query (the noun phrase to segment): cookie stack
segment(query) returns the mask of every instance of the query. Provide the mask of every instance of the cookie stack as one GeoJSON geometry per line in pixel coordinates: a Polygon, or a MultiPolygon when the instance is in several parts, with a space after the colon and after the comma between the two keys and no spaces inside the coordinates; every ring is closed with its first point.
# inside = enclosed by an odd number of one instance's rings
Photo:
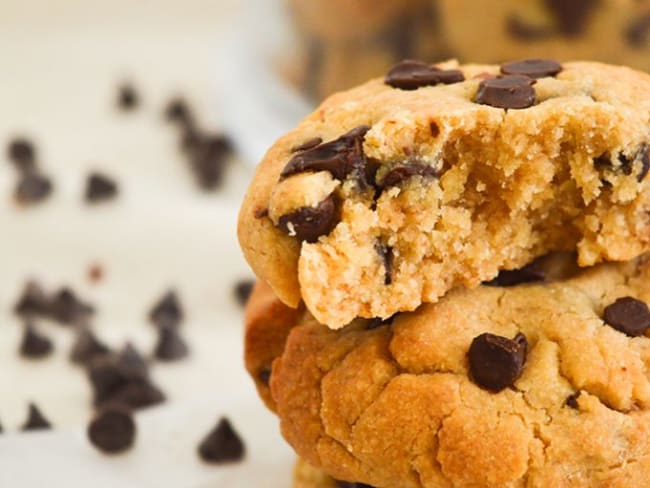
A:
{"type": "Polygon", "coordinates": [[[650,477],[650,316],[650,211],[650,76],[627,68],[593,63],[531,59],[494,66],[401,62],[382,78],[333,96],[272,147],[258,168],[241,210],[238,235],[245,256],[259,278],[247,308],[246,363],[264,401],[280,417],[282,433],[303,460],[296,470],[296,488],[370,486],[385,488],[492,487],[644,487],[650,477]]]}

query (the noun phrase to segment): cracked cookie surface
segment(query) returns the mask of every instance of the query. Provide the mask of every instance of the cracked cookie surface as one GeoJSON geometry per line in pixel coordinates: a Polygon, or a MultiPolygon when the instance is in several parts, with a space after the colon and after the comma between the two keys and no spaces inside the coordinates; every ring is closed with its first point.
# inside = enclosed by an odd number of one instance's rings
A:
{"type": "Polygon", "coordinates": [[[308,314],[290,331],[283,354],[274,362],[270,384],[284,436],[304,460],[338,479],[353,480],[384,488],[499,487],[615,487],[643,486],[650,477],[650,347],[648,311],[628,304],[650,302],[650,258],[645,256],[626,263],[605,263],[550,282],[454,290],[437,303],[423,305],[416,312],[403,313],[383,325],[359,319],[343,330],[333,331],[318,323],[308,314]],[[523,369],[510,386],[496,393],[480,386],[470,374],[468,352],[473,340],[485,332],[504,337],[526,336],[527,347],[523,369]],[[617,328],[620,321],[644,322],[644,333],[639,336],[617,328]]]}
{"type": "Polygon", "coordinates": [[[348,92],[334,95],[271,148],[258,168],[241,209],[238,236],[248,263],[285,303],[294,307],[302,300],[319,322],[338,329],[358,317],[388,317],[396,312],[413,310],[423,303],[434,303],[452,287],[473,287],[496,276],[500,270],[517,268],[552,250],[577,250],[581,266],[632,259],[650,248],[650,178],[646,178],[650,161],[650,76],[625,68],[592,63],[562,63],[559,72],[540,60],[541,73],[526,67],[443,64],[435,67],[413,62],[402,64],[385,79],[376,79],[348,92]],[[309,148],[295,151],[307,141],[309,148]]]}

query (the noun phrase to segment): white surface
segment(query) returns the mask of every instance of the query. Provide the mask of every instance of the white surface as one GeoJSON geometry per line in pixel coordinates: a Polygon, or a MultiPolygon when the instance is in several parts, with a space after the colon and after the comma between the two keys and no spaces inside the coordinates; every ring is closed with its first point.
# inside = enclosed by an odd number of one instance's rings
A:
{"type": "Polygon", "coordinates": [[[251,276],[238,250],[235,233],[236,212],[251,171],[241,164],[232,164],[223,191],[208,195],[199,193],[176,147],[175,132],[161,120],[162,105],[175,93],[187,94],[205,127],[217,127],[221,117],[214,72],[219,65],[217,40],[231,22],[234,1],[134,2],[64,1],[43,2],[4,1],[0,10],[0,182],[0,421],[6,432],[0,436],[0,486],[135,487],[288,487],[293,456],[279,436],[276,419],[264,409],[243,369],[241,311],[231,296],[235,279],[251,276]],[[138,444],[127,454],[106,458],[88,446],[82,431],[90,413],[90,390],[81,370],[71,366],[67,359],[72,336],[65,328],[40,322],[45,332],[56,339],[55,356],[39,361],[26,361],[16,356],[21,326],[10,311],[27,277],[35,276],[51,289],[67,283],[99,308],[94,325],[98,334],[115,347],[130,337],[144,352],[152,349],[155,334],[145,317],[150,307],[170,285],[177,288],[188,317],[182,328],[193,352],[187,361],[153,367],[153,377],[170,398],[165,406],[138,413],[138,444]],[[36,141],[41,168],[54,179],[55,191],[50,200],[37,208],[19,209],[10,200],[16,176],[4,156],[5,143],[15,134],[24,134],[36,141]],[[230,416],[244,438],[248,451],[245,463],[229,467],[204,466],[194,453],[199,440],[223,414],[230,416]],[[120,196],[113,202],[91,208],[81,200],[84,179],[90,169],[103,169],[120,183],[120,196]],[[15,432],[25,418],[27,401],[34,399],[57,428],[53,432],[22,434],[15,432]],[[132,114],[114,110],[115,84],[124,79],[132,80],[142,96],[142,105],[132,114]],[[97,262],[105,268],[105,279],[96,285],[87,282],[87,268],[97,262]]]}

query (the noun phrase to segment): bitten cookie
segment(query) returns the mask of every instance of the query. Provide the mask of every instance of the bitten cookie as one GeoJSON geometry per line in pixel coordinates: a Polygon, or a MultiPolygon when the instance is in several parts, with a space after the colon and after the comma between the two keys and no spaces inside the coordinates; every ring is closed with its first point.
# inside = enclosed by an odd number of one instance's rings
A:
{"type": "Polygon", "coordinates": [[[490,286],[454,290],[437,303],[424,305],[414,312],[401,313],[388,322],[357,320],[347,328],[333,332],[307,316],[290,332],[283,355],[274,364],[270,383],[284,436],[304,460],[338,479],[358,481],[381,487],[418,488],[470,487],[618,487],[645,486],[650,478],[650,339],[647,332],[650,327],[650,255],[629,262],[601,264],[553,282],[517,284],[544,277],[544,270],[526,268],[517,273],[502,273],[490,286]]]}
{"type": "Polygon", "coordinates": [[[549,56],[561,59],[589,59],[631,66],[641,70],[650,71],[650,0],[502,0],[486,4],[476,0],[431,0],[440,11],[448,42],[453,46],[455,55],[462,60],[479,60],[485,62],[498,62],[525,56],[549,56]],[[490,12],[480,16],[480,11],[486,7],[490,12]]]}
{"type": "Polygon", "coordinates": [[[650,193],[646,176],[650,165],[650,75],[624,68],[584,62],[559,64],[550,60],[530,60],[497,66],[457,65],[454,61],[435,67],[412,61],[398,64],[383,78],[330,98],[294,130],[279,140],[262,160],[242,205],[238,236],[246,258],[257,275],[270,284],[277,296],[291,307],[301,300],[319,322],[338,329],[356,318],[386,317],[436,301],[449,290],[458,286],[473,287],[496,276],[499,270],[517,268],[550,251],[577,249],[580,266],[632,259],[650,248],[650,193]]]}

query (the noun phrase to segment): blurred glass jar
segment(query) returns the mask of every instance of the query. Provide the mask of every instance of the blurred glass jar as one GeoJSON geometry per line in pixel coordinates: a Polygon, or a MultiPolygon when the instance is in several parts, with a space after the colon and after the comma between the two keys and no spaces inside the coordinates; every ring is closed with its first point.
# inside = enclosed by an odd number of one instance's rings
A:
{"type": "Polygon", "coordinates": [[[283,74],[314,102],[336,91],[347,88],[384,73],[396,61],[406,58],[436,61],[456,56],[461,62],[480,62],[491,63],[530,57],[551,57],[559,60],[586,59],[628,65],[650,72],[650,0],[503,0],[497,1],[475,0],[285,0],[296,35],[297,60],[283,65],[283,74]]]}

